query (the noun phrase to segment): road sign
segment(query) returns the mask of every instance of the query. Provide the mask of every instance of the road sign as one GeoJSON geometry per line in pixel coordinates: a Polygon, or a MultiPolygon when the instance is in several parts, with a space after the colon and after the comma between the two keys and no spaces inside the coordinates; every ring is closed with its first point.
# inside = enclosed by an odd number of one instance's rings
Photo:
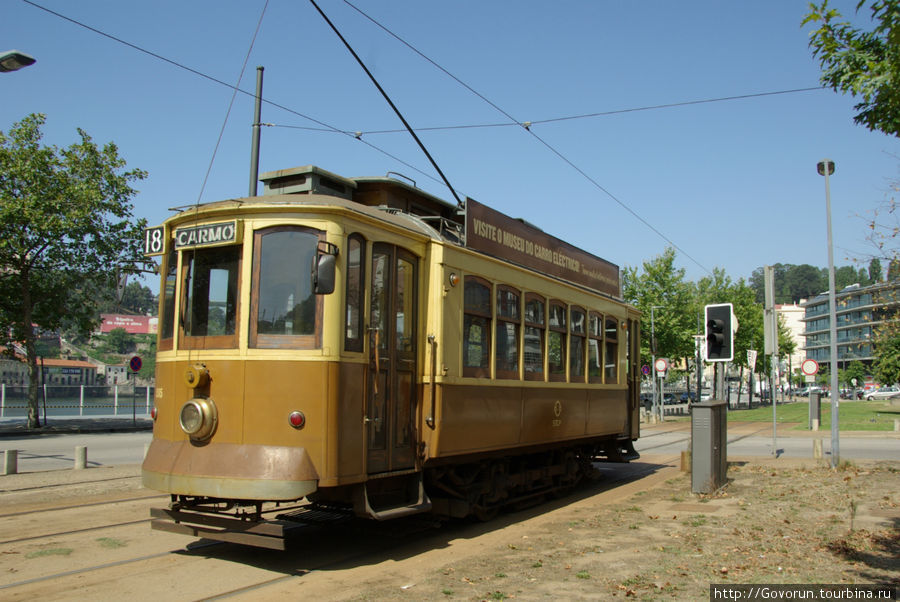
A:
{"type": "Polygon", "coordinates": [[[665,374],[668,368],[668,361],[664,358],[658,358],[655,362],[654,366],[659,376],[661,376],[665,374]]]}
{"type": "Polygon", "coordinates": [[[801,364],[801,370],[804,375],[809,376],[813,376],[818,373],[819,365],[815,360],[811,359],[805,359],[801,364]]]}
{"type": "Polygon", "coordinates": [[[643,375],[646,376],[650,375],[651,370],[649,365],[643,365],[641,370],[643,375]]]}
{"type": "Polygon", "coordinates": [[[757,355],[758,354],[757,350],[752,350],[747,350],[748,364],[751,370],[754,370],[756,365],[757,355]]]}
{"type": "Polygon", "coordinates": [[[129,362],[129,366],[132,372],[140,372],[142,365],[142,359],[138,356],[133,356],[129,362]]]}

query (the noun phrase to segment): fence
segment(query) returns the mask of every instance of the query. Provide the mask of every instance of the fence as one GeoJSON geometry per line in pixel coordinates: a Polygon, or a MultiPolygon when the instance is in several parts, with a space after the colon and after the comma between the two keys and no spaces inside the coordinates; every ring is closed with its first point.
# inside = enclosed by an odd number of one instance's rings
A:
{"type": "MultiPolygon", "coordinates": [[[[68,386],[44,385],[39,388],[38,399],[39,411],[46,417],[114,415],[130,416],[135,415],[149,415],[156,387],[145,387],[122,384],[106,386],[68,386]]],[[[28,412],[28,387],[0,385],[0,418],[25,417],[28,412]]]]}

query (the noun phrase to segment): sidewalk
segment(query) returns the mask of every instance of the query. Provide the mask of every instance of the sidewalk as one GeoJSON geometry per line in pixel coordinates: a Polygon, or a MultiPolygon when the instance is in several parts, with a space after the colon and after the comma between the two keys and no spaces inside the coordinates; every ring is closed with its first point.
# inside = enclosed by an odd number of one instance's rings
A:
{"type": "Polygon", "coordinates": [[[153,420],[146,415],[134,417],[122,415],[93,415],[91,416],[49,416],[47,424],[38,429],[27,429],[27,418],[21,417],[0,418],[0,438],[18,438],[32,436],[67,434],[92,433],[135,432],[152,430],[153,420]]]}

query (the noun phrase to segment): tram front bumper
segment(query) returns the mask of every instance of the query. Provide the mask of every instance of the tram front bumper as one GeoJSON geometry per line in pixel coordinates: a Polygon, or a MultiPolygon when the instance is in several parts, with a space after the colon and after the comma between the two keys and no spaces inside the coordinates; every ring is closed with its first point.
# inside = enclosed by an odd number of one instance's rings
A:
{"type": "Polygon", "coordinates": [[[317,490],[319,476],[305,449],[301,447],[292,447],[234,444],[215,444],[198,445],[187,441],[172,441],[153,439],[142,466],[142,482],[145,487],[177,495],[203,496],[225,499],[269,501],[286,501],[299,499],[317,490]]]}

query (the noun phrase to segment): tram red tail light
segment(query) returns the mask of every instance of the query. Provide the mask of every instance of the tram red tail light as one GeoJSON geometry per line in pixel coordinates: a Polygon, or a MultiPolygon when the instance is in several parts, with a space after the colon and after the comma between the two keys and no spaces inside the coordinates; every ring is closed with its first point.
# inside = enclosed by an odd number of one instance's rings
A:
{"type": "Polygon", "coordinates": [[[155,421],[157,420],[158,414],[158,408],[154,406],[151,410],[150,413],[151,418],[155,421]]]}
{"type": "Polygon", "coordinates": [[[293,411],[289,416],[289,422],[292,427],[296,429],[301,429],[305,426],[306,420],[305,416],[302,412],[298,411],[293,411]]]}

